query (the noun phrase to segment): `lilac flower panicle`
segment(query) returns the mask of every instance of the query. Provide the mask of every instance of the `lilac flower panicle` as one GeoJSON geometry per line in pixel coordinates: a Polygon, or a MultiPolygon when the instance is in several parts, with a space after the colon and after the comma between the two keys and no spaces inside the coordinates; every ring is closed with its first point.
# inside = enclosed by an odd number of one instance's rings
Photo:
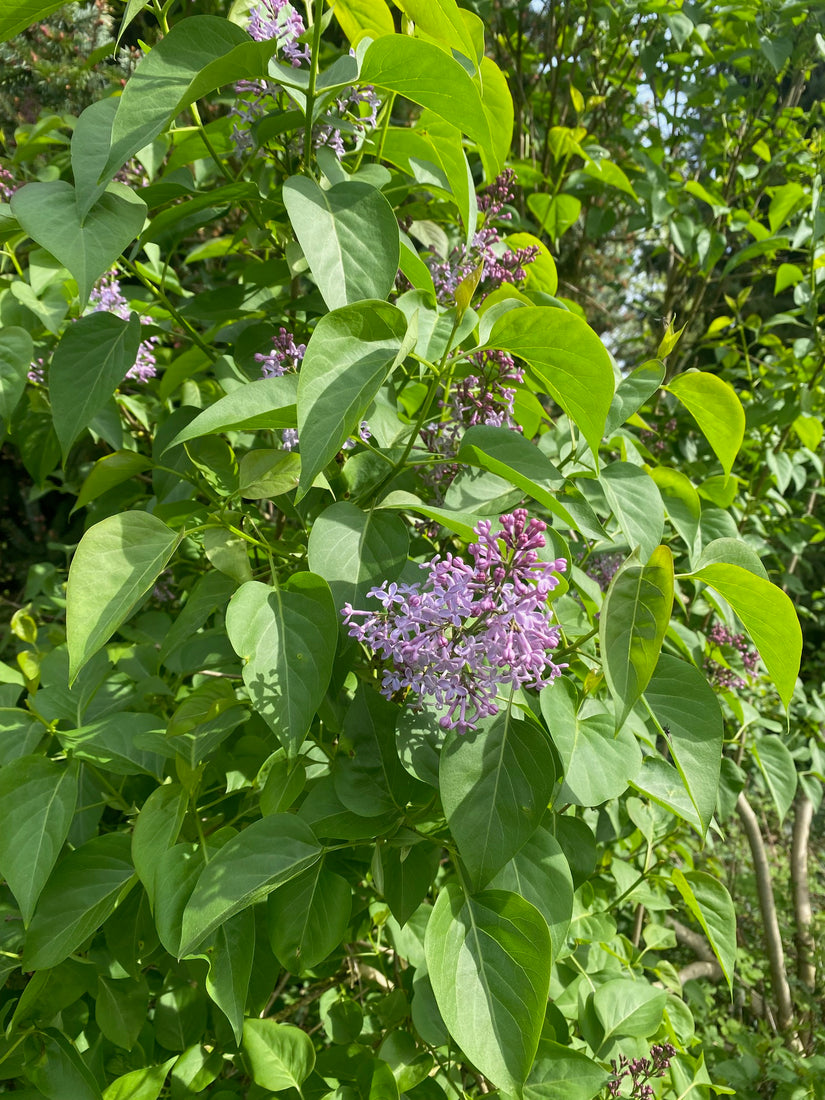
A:
{"type": "Polygon", "coordinates": [[[29,381],[36,384],[43,384],[45,381],[45,368],[46,366],[44,358],[38,357],[31,365],[27,375],[29,381]]]}
{"type": "MultiPolygon", "coordinates": [[[[365,443],[371,438],[371,433],[367,421],[361,421],[358,432],[359,439],[365,443]]],[[[351,439],[346,440],[342,446],[342,450],[352,450],[356,445],[356,440],[349,438],[351,439]]]]}
{"type": "Polygon", "coordinates": [[[623,558],[621,554],[599,554],[592,557],[585,566],[585,572],[591,579],[595,581],[603,592],[609,587],[610,583],[622,564],[623,558]]]}
{"type": "Polygon", "coordinates": [[[515,283],[525,278],[527,266],[540,254],[537,245],[521,249],[508,249],[493,221],[505,222],[511,220],[511,212],[503,210],[504,204],[512,200],[515,173],[508,168],[478,198],[478,210],[484,217],[483,225],[476,232],[469,248],[463,244],[454,249],[446,260],[432,259],[428,261],[438,297],[443,303],[452,298],[459,284],[482,263],[483,268],[481,299],[504,283],[515,283]]]}
{"type": "Polygon", "coordinates": [[[393,664],[384,673],[381,692],[390,698],[398,691],[409,691],[420,701],[429,696],[443,713],[439,725],[460,732],[476,728],[479,720],[498,713],[498,688],[531,687],[538,690],[556,678],[567,665],[554,663],[548,654],[559,644],[560,632],[547,605],[547,595],[560,583],[554,574],[566,569],[565,560],[539,561],[538,551],[545,545],[546,524],[537,519],[527,520],[526,510],[518,509],[500,519],[501,530],[493,533],[491,520],[481,520],[474,529],[478,539],[467,548],[473,564],[456,555],[437,556],[421,566],[427,579],[411,584],[385,582],[367,594],[381,604],[381,610],[356,610],[348,603],[342,610],[350,635],[393,664]]]}
{"type": "MultiPolygon", "coordinates": [[[[281,325],[277,335],[272,337],[272,349],[266,353],[256,353],[253,359],[261,365],[261,375],[265,378],[279,377],[298,370],[306,351],[306,344],[297,344],[294,335],[281,325]]],[[[282,431],[282,445],[285,451],[294,451],[300,445],[297,429],[288,428],[282,431]]]]}
{"type": "MultiPolygon", "coordinates": [[[[90,312],[107,311],[124,320],[129,320],[132,310],[121,290],[120,284],[114,271],[110,271],[99,279],[90,296],[90,312]]],[[[157,374],[154,349],[158,343],[158,337],[150,337],[140,342],[135,362],[126,374],[125,378],[144,383],[157,374]]],[[[151,323],[151,317],[140,316],[141,323],[151,323]]]]}
{"type": "Polygon", "coordinates": [[[651,1100],[655,1095],[653,1088],[649,1083],[650,1080],[663,1077],[669,1068],[671,1060],[676,1053],[676,1048],[671,1043],[653,1044],[647,1058],[628,1059],[625,1055],[620,1055],[618,1060],[611,1060],[612,1078],[607,1085],[610,1097],[619,1097],[624,1095],[634,1100],[651,1100]],[[621,1090],[622,1082],[626,1080],[630,1083],[631,1092],[623,1094],[621,1090]]]}
{"type": "Polygon", "coordinates": [[[302,61],[310,61],[310,52],[308,46],[299,44],[298,40],[306,31],[302,17],[288,0],[260,0],[250,12],[247,29],[252,39],[259,42],[277,39],[278,50],[293,67],[299,67],[302,61]]]}
{"type": "MultiPolygon", "coordinates": [[[[506,383],[520,383],[523,379],[523,372],[506,352],[487,349],[472,356],[480,372],[462,379],[454,385],[448,400],[441,402],[442,415],[439,420],[421,430],[421,438],[427,450],[448,460],[457,454],[461,439],[466,429],[478,424],[507,427],[515,431],[522,431],[515,419],[514,405],[516,390],[506,383]]],[[[423,475],[440,497],[461,468],[458,463],[448,461],[431,467],[423,475]]]]}
{"type": "Polygon", "coordinates": [[[295,450],[299,444],[299,438],[297,429],[287,428],[282,431],[282,445],[284,450],[290,452],[295,450]]]}
{"type": "Polygon", "coordinates": [[[0,201],[8,202],[14,194],[17,188],[13,174],[6,168],[0,166],[0,201]]]}
{"type": "Polygon", "coordinates": [[[272,338],[272,350],[267,353],[257,353],[254,357],[255,361],[261,364],[261,377],[280,377],[287,373],[298,369],[306,351],[306,344],[296,344],[294,336],[281,325],[278,335],[272,338]]]}
{"type": "MultiPolygon", "coordinates": [[[[741,659],[748,681],[757,677],[759,658],[758,651],[749,647],[744,633],[732,634],[722,624],[717,622],[712,627],[708,635],[708,642],[721,649],[728,648],[741,659]]],[[[748,682],[733,670],[715,659],[708,657],[704,662],[703,668],[713,685],[723,691],[736,689],[740,690],[748,686],[748,682]]]]}

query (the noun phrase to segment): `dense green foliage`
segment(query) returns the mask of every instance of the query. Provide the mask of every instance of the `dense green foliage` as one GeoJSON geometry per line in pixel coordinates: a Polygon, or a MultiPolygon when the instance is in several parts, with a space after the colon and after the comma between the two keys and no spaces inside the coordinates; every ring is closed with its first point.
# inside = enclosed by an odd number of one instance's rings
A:
{"type": "MultiPolygon", "coordinates": [[[[128,82],[77,80],[98,95],[82,112],[21,117],[0,161],[0,414],[7,507],[2,533],[3,661],[0,665],[0,899],[3,909],[0,1077],[22,1095],[60,1100],[297,1094],[309,1100],[445,1100],[492,1091],[533,1099],[821,1094],[825,1024],[814,994],[819,926],[806,907],[808,835],[823,783],[820,520],[823,429],[818,85],[824,29],[800,4],[628,2],[615,5],[356,0],[259,7],[129,0],[123,21],[143,52],[128,82]],[[428,623],[439,623],[427,669],[410,656],[428,623]],[[540,560],[520,565],[522,507],[540,560]],[[503,642],[497,614],[518,603],[503,642]],[[384,585],[387,619],[371,590],[384,585]]],[[[9,0],[0,18],[6,38],[57,7],[46,0],[9,0]]]]}

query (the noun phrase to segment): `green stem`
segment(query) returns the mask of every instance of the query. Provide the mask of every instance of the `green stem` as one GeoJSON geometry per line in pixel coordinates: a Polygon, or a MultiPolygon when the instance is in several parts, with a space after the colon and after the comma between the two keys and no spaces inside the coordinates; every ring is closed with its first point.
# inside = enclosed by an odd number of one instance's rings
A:
{"type": "Polygon", "coordinates": [[[311,175],[313,115],[316,96],[316,87],[319,68],[321,35],[324,0],[315,0],[313,22],[313,38],[310,64],[309,83],[307,92],[305,116],[306,124],[304,139],[304,166],[307,173],[311,175]]]}
{"type": "Polygon", "coordinates": [[[207,356],[214,364],[218,357],[212,348],[208,346],[197,331],[180,313],[171,303],[164,292],[143,275],[134,263],[122,258],[120,262],[155,296],[160,303],[169,313],[180,327],[187,333],[192,340],[207,356]]]}

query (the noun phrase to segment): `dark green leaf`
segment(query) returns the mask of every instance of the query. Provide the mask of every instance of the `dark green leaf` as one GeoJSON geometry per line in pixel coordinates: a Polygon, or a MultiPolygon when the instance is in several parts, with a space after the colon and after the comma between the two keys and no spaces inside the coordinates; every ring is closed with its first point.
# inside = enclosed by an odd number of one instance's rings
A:
{"type": "Polygon", "coordinates": [[[329,587],[323,579],[311,573],[295,573],[280,587],[274,588],[257,581],[246,582],[234,595],[227,610],[226,628],[234,649],[243,660],[244,680],[256,711],[266,720],[290,755],[295,755],[309,729],[313,717],[325,694],[332,668],[338,631],[338,620],[329,587]]]}
{"type": "Polygon", "coordinates": [[[666,546],[661,546],[651,555],[649,564],[639,565],[630,560],[613,578],[604,601],[600,616],[599,637],[606,681],[617,706],[617,726],[621,725],[645,689],[656,666],[664,637],[670,620],[673,600],[673,567],[672,554],[666,546]]]}
{"type": "Polygon", "coordinates": [[[28,926],[38,898],[53,869],[68,834],[75,808],[78,786],[78,767],[57,764],[42,756],[23,756],[0,768],[0,814],[3,824],[0,834],[0,872],[17,901],[24,923],[28,926]]]}
{"type": "Polygon", "coordinates": [[[364,607],[367,590],[385,580],[393,581],[399,576],[406,560],[409,543],[407,527],[397,515],[377,510],[367,514],[352,504],[344,501],[335,503],[324,510],[314,523],[310,533],[307,552],[310,569],[328,582],[338,609],[349,603],[356,607],[364,607]]]}
{"type": "Polygon", "coordinates": [[[545,919],[529,902],[515,894],[491,889],[468,898],[454,885],[447,885],[440,893],[428,922],[425,943],[427,966],[438,1007],[451,1034],[465,1055],[492,1083],[503,1090],[519,1093],[533,1063],[544,1018],[551,970],[551,942],[545,919]]]}
{"type": "Polygon", "coordinates": [[[283,199],[295,234],[307,260],[313,277],[328,308],[334,310],[365,299],[384,300],[393,286],[398,269],[400,252],[397,221],[391,205],[381,192],[368,184],[354,180],[342,182],[325,191],[312,179],[304,176],[292,176],[283,185],[283,199]]]}
{"type": "Polygon", "coordinates": [[[662,654],[644,694],[645,699],[659,724],[666,729],[668,747],[694,805],[703,829],[707,830],[716,805],[721,759],[723,732],[722,714],[715,694],[706,679],[696,667],[667,654],[662,654]]]}
{"type": "Polygon", "coordinates": [[[315,1054],[312,1041],[307,1034],[296,1027],[278,1023],[271,1019],[248,1019],[244,1022],[243,1035],[243,1049],[255,1083],[270,1091],[281,1091],[292,1088],[299,1089],[314,1068],[315,1054]]]}
{"type": "Polygon", "coordinates": [[[283,885],[269,895],[267,906],[267,922],[272,950],[281,964],[293,973],[300,974],[323,962],[344,937],[351,913],[352,891],[347,881],[319,863],[283,885]]]}
{"type": "Polygon", "coordinates": [[[457,456],[459,462],[488,469],[521,489],[544,506],[571,528],[576,529],[576,522],[548,486],[552,486],[557,490],[562,487],[564,479],[552,462],[532,443],[517,432],[504,427],[478,425],[469,428],[462,437],[457,456]]]}
{"type": "Polygon", "coordinates": [[[483,723],[479,729],[460,736],[448,736],[441,754],[439,785],[445,813],[460,854],[475,887],[483,888],[518,851],[538,827],[552,794],[556,779],[555,761],[552,747],[546,735],[539,727],[514,717],[508,712],[483,723]]]}
{"type": "Polygon", "coordinates": [[[7,421],[12,415],[26,387],[27,376],[34,356],[33,343],[30,335],[25,329],[12,326],[4,326],[0,334],[0,418],[7,421]]]}
{"type": "Polygon", "coordinates": [[[223,846],[204,868],[183,913],[180,954],[186,955],[222,923],[240,911],[262,900],[274,889],[311,866],[320,858],[321,850],[311,829],[295,815],[275,814],[254,822],[223,846]]]}
{"type": "Polygon", "coordinates": [[[112,183],[82,221],[79,215],[74,187],[66,181],[54,180],[49,182],[28,184],[14,193],[11,202],[13,213],[27,234],[56,258],[68,269],[77,281],[81,303],[85,305],[96,280],[108,270],[126,247],[140,233],[147,211],[145,203],[122,183],[112,183]]]}
{"type": "Polygon", "coordinates": [[[511,310],[496,320],[485,347],[505,350],[528,363],[537,384],[559,404],[577,425],[595,454],[602,436],[614,391],[613,369],[608,353],[595,333],[581,318],[566,310],[543,306],[511,310]]]}
{"type": "Polygon", "coordinates": [[[346,306],[321,318],[309,341],[299,377],[297,400],[297,420],[302,461],[298,499],[308,491],[315,478],[334,457],[348,437],[356,431],[369,406],[391,370],[408,352],[406,318],[398,308],[385,302],[369,301],[346,306]]]}
{"type": "Polygon", "coordinates": [[[559,797],[561,801],[584,806],[597,806],[622,794],[640,769],[642,760],[637,741],[629,729],[621,728],[616,734],[616,724],[612,717],[600,709],[578,711],[578,700],[575,688],[568,678],[563,677],[542,690],[540,698],[542,712],[562,761],[564,781],[559,797]]]}
{"type": "Polygon", "coordinates": [[[166,450],[192,439],[205,435],[231,431],[274,430],[296,426],[296,405],[298,385],[298,377],[292,373],[281,377],[260,379],[238,387],[200,413],[167,444],[166,450]]]}
{"type": "Polygon", "coordinates": [[[63,858],[57,866],[44,887],[28,931],[23,960],[25,968],[29,970],[44,969],[58,965],[74,951],[97,929],[114,910],[125,886],[134,875],[134,869],[129,858],[129,838],[125,834],[111,833],[96,837],[63,858]]]}
{"type": "Polygon", "coordinates": [[[731,990],[737,953],[736,928],[736,916],[732,900],[725,886],[711,875],[704,872],[694,871],[685,873],[675,868],[671,878],[694,916],[701,925],[718,960],[731,990]]]}
{"type": "Polygon", "coordinates": [[[613,462],[602,470],[599,480],[610,508],[627,540],[631,550],[638,546],[642,562],[647,562],[661,541],[664,527],[664,507],[656,484],[644,470],[628,462],[613,462]]]}
{"type": "Polygon", "coordinates": [[[141,511],[111,516],[96,524],[85,533],[75,553],[69,572],[66,601],[67,639],[70,657],[70,680],[74,681],[81,668],[109,639],[114,632],[128,617],[139,601],[151,588],[171,557],[180,538],[155,516],[141,511]]]}

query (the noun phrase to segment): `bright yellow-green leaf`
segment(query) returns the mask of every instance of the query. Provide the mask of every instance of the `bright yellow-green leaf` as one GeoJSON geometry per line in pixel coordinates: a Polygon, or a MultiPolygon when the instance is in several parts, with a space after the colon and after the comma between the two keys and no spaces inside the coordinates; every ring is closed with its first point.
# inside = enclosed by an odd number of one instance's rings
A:
{"type": "Polygon", "coordinates": [[[393,15],[384,0],[330,0],[334,15],[350,43],[354,46],[364,37],[377,38],[381,36],[394,33],[393,15]]]}
{"type": "Polygon", "coordinates": [[[693,416],[712,449],[719,459],[725,473],[729,474],[744,437],[745,423],[745,414],[737,394],[729,384],[715,375],[704,372],[690,371],[675,377],[666,388],[677,397],[693,416]]]}

